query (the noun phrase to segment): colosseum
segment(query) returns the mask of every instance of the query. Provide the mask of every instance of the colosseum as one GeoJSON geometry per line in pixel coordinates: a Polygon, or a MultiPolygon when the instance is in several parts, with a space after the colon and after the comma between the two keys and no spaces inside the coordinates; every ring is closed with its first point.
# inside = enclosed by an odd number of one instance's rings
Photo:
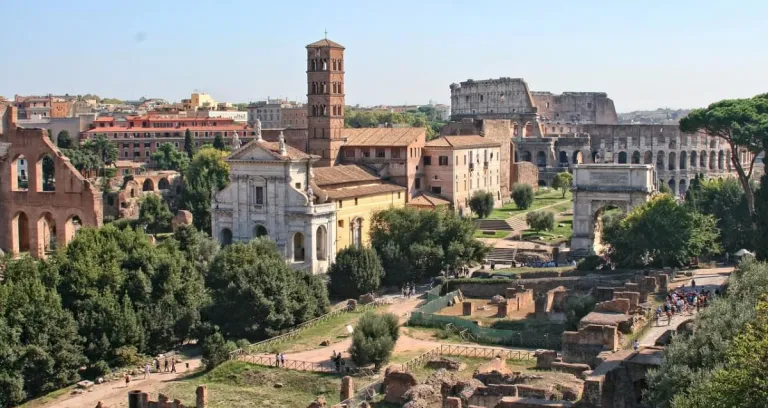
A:
{"type": "MultiPolygon", "coordinates": [[[[684,194],[690,181],[699,173],[707,177],[719,177],[732,172],[729,147],[722,139],[701,133],[693,134],[681,133],[677,125],[619,124],[614,102],[604,92],[565,92],[561,94],[531,91],[523,78],[502,78],[477,81],[471,80],[451,85],[452,120],[467,126],[483,127],[482,123],[502,120],[509,124],[512,143],[513,162],[531,162],[539,168],[538,186],[550,185],[556,173],[569,170],[569,165],[583,163],[614,163],[655,164],[656,181],[667,183],[676,194],[684,194]]],[[[743,154],[739,158],[743,164],[752,158],[743,154]]]]}

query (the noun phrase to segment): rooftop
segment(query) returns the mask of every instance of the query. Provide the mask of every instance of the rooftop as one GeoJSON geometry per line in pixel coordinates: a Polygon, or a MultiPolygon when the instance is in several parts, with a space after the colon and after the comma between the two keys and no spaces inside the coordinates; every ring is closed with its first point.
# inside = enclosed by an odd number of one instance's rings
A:
{"type": "Polygon", "coordinates": [[[386,182],[383,182],[379,184],[345,187],[336,189],[324,189],[329,198],[336,200],[350,198],[397,192],[406,190],[406,188],[398,185],[386,182]]]}
{"type": "Polygon", "coordinates": [[[413,206],[428,207],[435,207],[445,205],[450,205],[451,202],[440,196],[427,192],[419,192],[410,200],[408,204],[413,206]]]}
{"type": "Polygon", "coordinates": [[[321,167],[313,168],[315,182],[320,187],[357,182],[376,182],[381,180],[378,176],[370,172],[361,166],[355,165],[342,165],[330,167],[321,167]]]}
{"type": "Polygon", "coordinates": [[[333,41],[329,40],[325,38],[318,41],[312,43],[306,46],[306,48],[332,47],[344,49],[345,48],[341,45],[333,41]]]}
{"type": "Polygon", "coordinates": [[[230,154],[227,161],[238,161],[243,160],[248,161],[248,158],[242,159],[241,156],[245,154],[245,152],[254,148],[254,146],[258,146],[273,156],[274,158],[285,161],[295,161],[309,159],[316,156],[309,155],[301,151],[286,144],[286,155],[284,156],[279,153],[279,142],[271,142],[263,140],[252,140],[230,154]]]}
{"type": "Polygon", "coordinates": [[[418,140],[420,136],[426,137],[426,128],[346,128],[342,130],[342,136],[348,139],[343,146],[400,146],[405,147],[418,140]]]}
{"type": "Polygon", "coordinates": [[[442,136],[435,139],[431,140],[425,144],[425,147],[449,147],[455,149],[465,149],[483,147],[501,147],[500,143],[478,135],[468,135],[466,136],[442,136]]]}

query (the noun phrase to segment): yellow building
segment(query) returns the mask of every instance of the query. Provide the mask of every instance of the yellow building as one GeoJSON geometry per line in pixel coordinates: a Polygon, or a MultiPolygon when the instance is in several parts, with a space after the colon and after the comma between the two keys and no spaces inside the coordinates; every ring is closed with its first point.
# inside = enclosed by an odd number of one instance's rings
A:
{"type": "Polygon", "coordinates": [[[321,191],[314,191],[317,196],[327,195],[329,202],[334,202],[336,207],[336,253],[350,245],[367,246],[370,242],[370,231],[372,218],[375,212],[394,207],[404,207],[406,202],[406,188],[383,180],[359,165],[339,165],[341,166],[313,168],[315,187],[321,191]]]}
{"type": "Polygon", "coordinates": [[[205,109],[216,110],[217,106],[217,102],[209,95],[205,93],[191,93],[190,106],[191,110],[196,110],[201,108],[205,109]]]}

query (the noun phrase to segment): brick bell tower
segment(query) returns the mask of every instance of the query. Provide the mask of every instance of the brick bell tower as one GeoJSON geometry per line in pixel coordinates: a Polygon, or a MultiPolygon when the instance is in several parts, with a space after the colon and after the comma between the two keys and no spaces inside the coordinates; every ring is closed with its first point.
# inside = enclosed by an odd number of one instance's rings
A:
{"type": "Polygon", "coordinates": [[[318,166],[332,166],[336,164],[340,148],[343,144],[342,133],[344,126],[344,111],[345,107],[343,58],[344,50],[343,46],[325,38],[306,46],[307,51],[308,127],[309,153],[322,157],[317,163],[318,166]]]}

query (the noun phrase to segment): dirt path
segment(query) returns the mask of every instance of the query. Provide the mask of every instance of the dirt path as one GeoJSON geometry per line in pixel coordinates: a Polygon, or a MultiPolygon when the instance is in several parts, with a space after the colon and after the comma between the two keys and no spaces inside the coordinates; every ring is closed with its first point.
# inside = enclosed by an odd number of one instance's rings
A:
{"type": "MultiPolygon", "coordinates": [[[[150,393],[152,399],[156,399],[158,390],[162,388],[167,382],[178,380],[195,371],[201,363],[199,358],[185,360],[190,366],[188,373],[183,372],[174,374],[168,373],[161,373],[153,374],[145,380],[142,374],[136,375],[127,388],[124,381],[115,381],[93,386],[91,391],[80,394],[68,394],[41,406],[41,408],[94,408],[100,400],[109,408],[123,408],[128,407],[128,400],[127,393],[131,390],[140,390],[150,393]]],[[[177,364],[177,368],[184,370],[184,363],[177,364]]]]}
{"type": "MultiPolygon", "coordinates": [[[[685,321],[694,318],[696,313],[693,312],[689,313],[679,313],[674,316],[668,325],[666,315],[660,318],[658,327],[655,322],[651,322],[652,328],[639,340],[640,346],[653,346],[656,340],[668,330],[676,328],[685,321]]],[[[728,276],[722,274],[731,272],[733,268],[718,268],[697,271],[693,278],[696,282],[696,286],[697,290],[708,290],[713,292],[727,280],[728,276]]],[[[669,285],[671,290],[684,285],[690,286],[690,280],[683,281],[674,283],[669,285]]]]}

